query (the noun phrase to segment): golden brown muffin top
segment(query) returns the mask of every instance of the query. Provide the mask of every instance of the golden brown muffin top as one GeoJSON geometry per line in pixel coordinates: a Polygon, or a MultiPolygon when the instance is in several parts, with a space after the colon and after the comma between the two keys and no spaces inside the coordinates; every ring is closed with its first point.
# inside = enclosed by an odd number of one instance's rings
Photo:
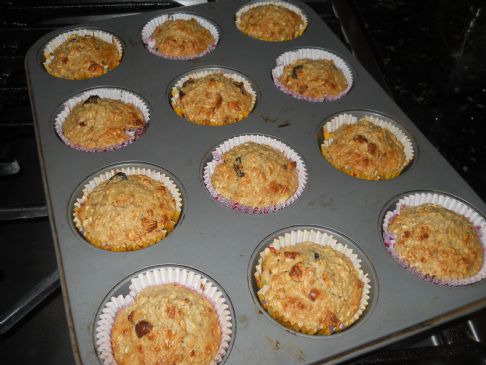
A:
{"type": "Polygon", "coordinates": [[[222,155],[222,163],[218,164],[211,178],[212,184],[215,190],[224,197],[240,204],[248,206],[261,208],[271,206],[285,201],[292,197],[298,188],[298,176],[295,161],[290,160],[281,152],[270,146],[252,142],[248,142],[237,146],[222,155]]]}
{"type": "Polygon", "coordinates": [[[67,40],[58,47],[50,54],[46,58],[52,58],[50,62],[45,65],[47,71],[53,76],[73,80],[79,80],[88,79],[100,76],[115,68],[119,65],[121,59],[121,55],[114,43],[109,43],[93,36],[89,35],[82,36],[78,35],[71,35],[67,40]]]}
{"type": "Polygon", "coordinates": [[[277,5],[270,4],[253,7],[246,11],[242,14],[238,23],[238,27],[241,31],[254,38],[267,41],[285,41],[290,40],[301,35],[305,27],[305,23],[301,16],[286,7],[277,5]]]}
{"type": "Polygon", "coordinates": [[[307,59],[299,59],[285,66],[283,70],[282,74],[279,78],[280,83],[289,90],[303,96],[314,98],[332,97],[337,96],[346,90],[348,83],[343,73],[335,64],[332,60],[321,59],[317,60],[307,59]]]}
{"type": "Polygon", "coordinates": [[[253,96],[245,89],[244,84],[225,76],[221,73],[216,73],[200,78],[195,79],[189,78],[178,90],[178,97],[173,105],[174,110],[180,115],[193,123],[212,126],[219,126],[231,124],[239,121],[245,118],[251,111],[253,104],[253,96]]]}
{"type": "Polygon", "coordinates": [[[167,233],[171,232],[178,220],[175,199],[163,183],[144,175],[129,175],[119,172],[109,180],[101,183],[89,194],[79,208],[75,209],[75,216],[79,219],[84,237],[95,246],[112,251],[129,251],[144,248],[157,242],[165,237],[167,233]]]}
{"type": "Polygon", "coordinates": [[[333,166],[349,175],[370,180],[376,180],[389,179],[398,175],[405,166],[406,157],[404,151],[404,147],[392,132],[385,128],[380,127],[363,118],[356,123],[352,124],[346,124],[340,127],[335,131],[331,133],[332,142],[327,146],[321,146],[322,153],[333,166]]]}
{"type": "Polygon", "coordinates": [[[146,288],[138,294],[133,304],[123,309],[117,314],[112,331],[112,346],[115,359],[119,365],[155,365],[159,364],[198,365],[207,365],[213,360],[217,353],[221,339],[221,331],[216,311],[208,300],[188,288],[175,284],[167,284],[146,288]]]}
{"type": "Polygon", "coordinates": [[[417,206],[404,206],[400,208],[400,213],[393,218],[389,225],[388,229],[396,238],[395,249],[400,259],[423,274],[446,280],[463,279],[471,277],[478,273],[483,264],[483,247],[479,239],[478,234],[471,222],[465,217],[441,206],[433,204],[424,204],[417,206]]]}
{"type": "Polygon", "coordinates": [[[107,148],[118,145],[133,139],[133,132],[144,128],[146,123],[142,112],[132,104],[125,103],[120,100],[101,98],[96,95],[92,95],[87,100],[76,105],[70,112],[62,126],[63,134],[72,144],[90,149],[107,148]]]}
{"type": "Polygon", "coordinates": [[[323,246],[310,242],[304,242],[299,244],[278,249],[271,247],[262,264],[262,272],[258,284],[259,288],[266,288],[258,293],[263,306],[276,316],[279,321],[286,325],[294,326],[298,324],[307,329],[314,328],[316,332],[337,329],[342,325],[347,326],[359,309],[364,284],[359,278],[359,274],[349,258],[329,246],[323,246]]]}
{"type": "Polygon", "coordinates": [[[215,40],[211,33],[194,19],[184,20],[179,19],[177,20],[169,20],[163,23],[156,28],[150,37],[154,40],[158,51],[164,55],[176,57],[184,57],[197,56],[203,52],[211,45],[215,43],[215,40]]]}

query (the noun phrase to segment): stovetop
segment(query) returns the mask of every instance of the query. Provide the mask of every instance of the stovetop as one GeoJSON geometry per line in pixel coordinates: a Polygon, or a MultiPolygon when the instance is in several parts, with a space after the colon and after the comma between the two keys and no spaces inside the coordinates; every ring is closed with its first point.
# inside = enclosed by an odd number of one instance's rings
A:
{"type": "MultiPolygon", "coordinates": [[[[486,106],[486,91],[480,83],[485,79],[486,66],[481,52],[486,43],[485,6],[478,1],[469,1],[459,4],[432,0],[411,4],[396,0],[383,0],[373,2],[316,0],[307,2],[349,47],[372,75],[376,78],[434,145],[482,198],[486,199],[486,167],[486,129],[483,110],[486,106]]],[[[4,359],[20,364],[41,360],[46,364],[71,364],[73,360],[60,290],[56,285],[57,274],[55,257],[44,198],[23,66],[23,57],[30,45],[43,34],[59,27],[113,15],[168,8],[175,5],[169,1],[84,1],[78,2],[54,1],[39,6],[34,0],[6,2],[0,6],[0,186],[4,193],[0,198],[0,235],[2,243],[0,258],[0,316],[12,308],[23,308],[17,301],[26,296],[40,302],[45,297],[34,295],[40,284],[46,299],[4,335],[0,335],[0,353],[4,359]],[[3,177],[9,170],[15,174],[3,177]],[[35,217],[26,221],[26,216],[35,217]]],[[[349,364],[393,364],[405,361],[422,364],[440,364],[460,362],[485,364],[486,310],[473,316],[448,324],[433,331],[354,360],[349,364]]]]}

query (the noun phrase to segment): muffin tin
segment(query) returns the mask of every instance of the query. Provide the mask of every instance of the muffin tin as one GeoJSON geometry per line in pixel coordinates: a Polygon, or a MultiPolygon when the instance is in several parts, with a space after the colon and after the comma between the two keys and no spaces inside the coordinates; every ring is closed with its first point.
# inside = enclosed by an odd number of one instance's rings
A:
{"type": "Polygon", "coordinates": [[[184,8],[184,12],[204,17],[215,24],[222,33],[217,48],[203,57],[187,61],[168,60],[151,54],[141,40],[140,31],[152,18],[175,11],[156,11],[57,30],[38,40],[27,53],[26,69],[45,186],[75,356],[80,364],[98,364],[94,337],[98,311],[107,296],[127,277],[153,266],[170,265],[190,267],[215,280],[225,292],[233,306],[233,337],[224,364],[284,364],[325,362],[336,363],[398,340],[438,324],[469,313],[485,306],[486,281],[459,287],[446,287],[422,280],[400,267],[388,253],[382,241],[382,220],[389,202],[398,196],[416,190],[432,190],[459,197],[484,215],[486,206],[351,55],[311,8],[302,3],[295,1],[308,17],[308,27],[302,36],[287,42],[266,42],[253,39],[240,32],[234,24],[234,14],[246,1],[223,1],[184,8]],[[257,251],[277,234],[295,227],[311,227],[333,232],[345,241],[363,258],[362,264],[371,279],[371,298],[363,316],[348,329],[330,336],[305,336],[285,329],[265,314],[254,293],[254,284],[250,276],[257,251]],[[72,224],[72,200],[82,182],[100,170],[136,163],[158,165],[179,183],[183,192],[184,207],[177,228],[161,242],[144,250],[129,252],[107,252],[85,243],[72,224]],[[213,147],[230,138],[246,134],[261,134],[275,138],[292,147],[304,159],[307,169],[307,185],[302,194],[292,205],[273,213],[263,214],[247,214],[223,206],[214,200],[205,188],[201,172],[213,147]],[[415,149],[414,160],[407,170],[395,179],[386,181],[367,181],[353,178],[333,168],[322,156],[317,141],[323,123],[334,114],[358,109],[364,109],[386,115],[401,125],[412,137],[415,149]],[[87,153],[65,146],[53,127],[56,114],[65,100],[96,87],[115,87],[133,92],[147,102],[150,113],[150,126],[137,142],[114,151],[87,153]],[[178,116],[169,103],[171,86],[179,77],[202,67],[225,68],[237,71],[256,84],[257,98],[253,112],[242,122],[218,128],[195,125],[178,116]],[[281,92],[273,82],[271,74],[278,56],[291,49],[319,47],[341,56],[352,69],[354,80],[352,89],[337,101],[314,103],[296,99],[281,92]],[[51,39],[64,32],[83,28],[98,29],[115,35],[124,45],[123,59],[117,68],[98,78],[79,81],[56,79],[43,69],[43,49],[51,39]]]}

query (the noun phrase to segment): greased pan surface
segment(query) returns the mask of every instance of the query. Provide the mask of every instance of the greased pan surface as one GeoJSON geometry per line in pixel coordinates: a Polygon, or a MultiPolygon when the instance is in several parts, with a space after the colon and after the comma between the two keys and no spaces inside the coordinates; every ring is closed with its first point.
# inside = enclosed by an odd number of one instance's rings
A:
{"type": "Polygon", "coordinates": [[[151,266],[172,264],[191,267],[213,278],[224,289],[234,309],[234,339],[225,364],[280,364],[338,362],[410,335],[437,324],[468,313],[485,306],[486,281],[463,287],[446,287],[427,282],[400,267],[388,253],[381,238],[381,224],[385,209],[396,196],[415,190],[430,190],[449,194],[465,201],[484,215],[486,211],[485,205],[359,64],[315,13],[305,4],[295,1],[308,17],[308,27],[302,36],[287,42],[263,42],[243,35],[234,25],[234,14],[245,2],[239,1],[220,2],[184,8],[183,12],[202,16],[216,25],[221,33],[218,46],[204,57],[187,61],[168,60],[152,55],[142,44],[140,33],[144,25],[156,16],[176,11],[158,11],[61,29],[46,35],[32,46],[26,57],[26,69],[47,198],[75,353],[82,364],[99,364],[93,343],[95,316],[106,295],[120,282],[134,273],[151,266]],[[297,335],[281,326],[262,312],[255,298],[251,267],[257,247],[277,233],[294,227],[323,229],[341,236],[364,257],[364,268],[371,280],[370,302],[363,316],[347,330],[331,336],[313,336],[297,335]],[[161,242],[141,251],[118,253],[100,250],[85,242],[72,225],[72,202],[80,184],[88,177],[110,167],[131,163],[146,163],[160,167],[180,183],[183,195],[183,213],[175,230],[161,242]],[[213,200],[202,182],[202,170],[211,150],[225,140],[243,134],[261,134],[275,138],[292,147],[305,161],[308,174],[307,186],[295,203],[275,213],[253,215],[232,210],[213,200]],[[333,168],[321,155],[318,144],[320,127],[327,118],[335,113],[363,109],[386,115],[401,125],[411,136],[416,149],[414,162],[402,175],[390,181],[368,181],[353,178],[333,168]],[[150,110],[150,125],[136,142],[118,150],[100,153],[87,153],[70,148],[59,139],[53,126],[56,113],[64,101],[86,90],[99,87],[111,87],[129,90],[145,100],[150,110]],[[208,127],[195,125],[178,116],[169,105],[170,87],[183,74],[202,67],[218,67],[235,70],[255,84],[257,99],[254,110],[242,121],[225,127],[208,127]],[[279,54],[302,47],[317,47],[336,54],[350,66],[355,80],[349,93],[336,101],[312,103],[296,99],[278,90],[272,81],[271,71],[279,54]],[[124,49],[121,65],[102,77],[81,81],[58,79],[47,74],[42,66],[44,45],[57,34],[76,28],[100,29],[119,37],[124,49]]]}

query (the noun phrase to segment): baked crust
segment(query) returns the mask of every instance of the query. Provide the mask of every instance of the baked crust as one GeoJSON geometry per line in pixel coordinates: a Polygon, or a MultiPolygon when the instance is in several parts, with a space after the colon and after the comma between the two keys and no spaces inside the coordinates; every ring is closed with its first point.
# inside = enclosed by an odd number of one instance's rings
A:
{"type": "Polygon", "coordinates": [[[90,149],[107,148],[119,145],[133,139],[133,133],[137,130],[143,130],[146,125],[144,117],[141,111],[132,104],[125,103],[119,100],[100,98],[94,94],[85,101],[78,104],[72,109],[62,126],[63,130],[63,135],[74,145],[90,149]]]}
{"type": "Polygon", "coordinates": [[[100,76],[115,68],[119,65],[121,59],[121,55],[114,43],[109,43],[90,35],[81,36],[79,35],[71,35],[68,39],[45,58],[53,58],[45,67],[48,73],[56,77],[74,80],[79,80],[88,79],[100,76]]]}
{"type": "Polygon", "coordinates": [[[207,49],[211,45],[215,43],[215,39],[209,31],[198,23],[195,19],[183,20],[179,19],[177,20],[170,20],[163,23],[155,29],[150,38],[154,40],[158,51],[164,55],[176,57],[185,57],[198,56],[207,49]]]}
{"type": "Polygon", "coordinates": [[[270,252],[264,257],[261,276],[257,281],[258,287],[262,289],[258,293],[262,305],[268,310],[270,315],[286,326],[310,334],[329,334],[334,331],[350,325],[354,316],[359,309],[364,284],[359,278],[359,274],[348,257],[328,246],[323,246],[310,242],[304,242],[299,244],[276,249],[270,246],[270,252]]]}
{"type": "Polygon", "coordinates": [[[393,133],[370,122],[363,118],[356,123],[352,124],[345,124],[332,133],[329,137],[333,141],[327,147],[322,145],[321,150],[325,158],[336,168],[349,175],[360,178],[370,180],[377,180],[390,179],[399,175],[405,165],[406,158],[403,146],[393,133]]]}
{"type": "Polygon", "coordinates": [[[339,95],[347,89],[348,83],[342,71],[338,68],[332,60],[318,59],[320,60],[304,59],[299,59],[285,66],[279,80],[284,87],[293,92],[300,95],[312,98],[334,97],[339,95]]]}
{"type": "Polygon", "coordinates": [[[221,330],[216,312],[211,303],[202,296],[187,288],[174,284],[168,284],[146,288],[137,295],[134,304],[121,310],[116,316],[112,332],[112,344],[114,356],[118,365],[148,365],[152,364],[205,365],[209,364],[217,354],[221,338],[221,330]]]}
{"type": "Polygon", "coordinates": [[[241,15],[238,26],[241,31],[254,38],[267,41],[285,41],[290,40],[299,36],[303,33],[304,29],[305,23],[301,16],[286,7],[272,4],[270,5],[263,5],[254,7],[246,11],[241,15]]]}
{"type": "Polygon", "coordinates": [[[253,104],[253,97],[245,88],[243,84],[223,75],[222,73],[214,73],[199,79],[191,78],[186,81],[178,91],[178,97],[173,105],[174,110],[181,116],[193,123],[197,124],[213,126],[219,126],[231,124],[239,121],[248,116],[251,111],[253,104]]]}
{"type": "Polygon", "coordinates": [[[75,208],[75,216],[79,220],[84,237],[95,246],[112,251],[130,251],[144,248],[157,242],[165,237],[168,233],[172,231],[179,218],[174,197],[162,182],[156,181],[145,175],[126,175],[122,173],[116,173],[111,179],[100,184],[89,194],[79,208],[75,208]]]}
{"type": "Polygon", "coordinates": [[[211,179],[214,189],[225,198],[243,205],[260,208],[274,205],[285,201],[292,197],[298,188],[298,176],[295,162],[290,160],[281,152],[269,146],[252,142],[248,142],[237,146],[222,155],[222,163],[217,165],[211,179]]]}
{"type": "Polygon", "coordinates": [[[477,231],[467,218],[441,206],[433,204],[426,204],[417,206],[404,206],[400,209],[400,213],[393,218],[387,229],[396,237],[395,250],[401,260],[423,274],[445,280],[464,279],[474,276],[481,268],[483,264],[483,247],[479,239],[477,231]]]}

